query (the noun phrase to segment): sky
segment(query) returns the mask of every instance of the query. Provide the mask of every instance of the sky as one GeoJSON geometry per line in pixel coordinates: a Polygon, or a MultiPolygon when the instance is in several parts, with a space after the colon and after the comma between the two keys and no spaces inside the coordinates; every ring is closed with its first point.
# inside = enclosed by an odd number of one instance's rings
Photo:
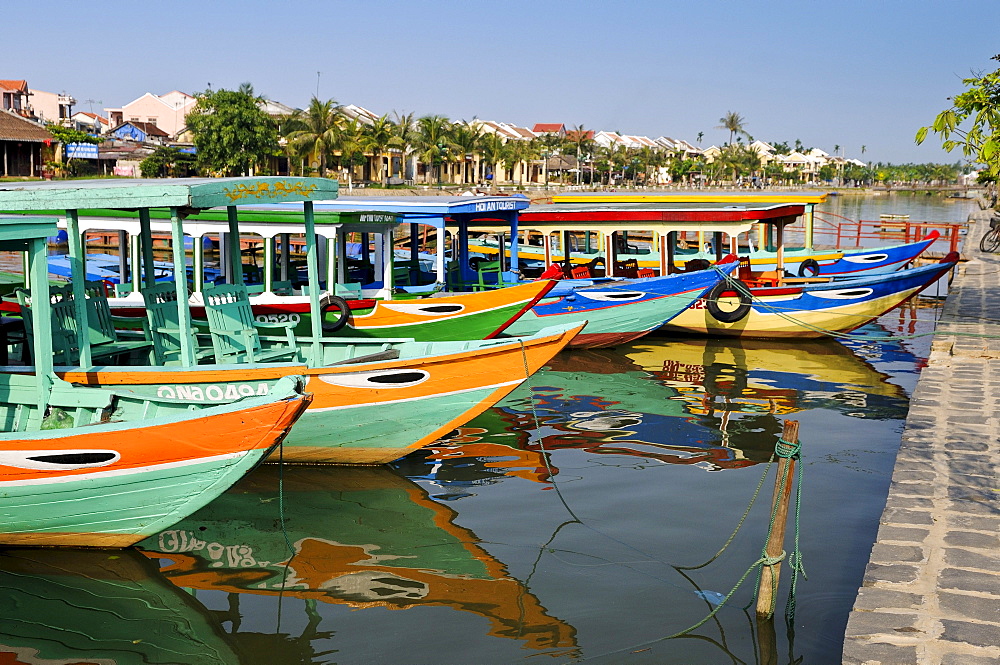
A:
{"type": "Polygon", "coordinates": [[[452,120],[494,120],[530,127],[537,123],[555,123],[634,135],[679,137],[704,147],[728,141],[728,132],[718,128],[726,112],[740,113],[752,138],[818,148],[867,162],[957,162],[961,152],[946,153],[933,135],[917,147],[913,135],[965,89],[962,79],[1000,67],[991,57],[1000,52],[1000,42],[987,39],[1000,20],[1000,0],[796,0],[628,0],[604,3],[590,0],[425,1],[259,0],[137,0],[114,7],[72,1],[8,1],[0,11],[4,40],[0,79],[26,79],[30,88],[74,95],[77,110],[101,112],[108,107],[119,107],[148,92],[163,94],[176,89],[190,94],[250,82],[257,93],[293,107],[305,107],[312,96],[360,106],[380,114],[444,115],[452,120]]]}

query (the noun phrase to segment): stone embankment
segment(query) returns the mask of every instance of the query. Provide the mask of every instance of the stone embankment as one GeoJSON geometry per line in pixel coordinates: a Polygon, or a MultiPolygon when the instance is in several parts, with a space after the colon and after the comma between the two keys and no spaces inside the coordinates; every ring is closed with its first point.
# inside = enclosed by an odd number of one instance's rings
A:
{"type": "Polygon", "coordinates": [[[861,665],[981,665],[1000,662],[1000,437],[1000,255],[979,252],[978,241],[989,227],[990,209],[971,215],[964,258],[951,286],[934,339],[927,368],[922,371],[910,405],[888,497],[864,580],[848,622],[842,662],[861,665]]]}

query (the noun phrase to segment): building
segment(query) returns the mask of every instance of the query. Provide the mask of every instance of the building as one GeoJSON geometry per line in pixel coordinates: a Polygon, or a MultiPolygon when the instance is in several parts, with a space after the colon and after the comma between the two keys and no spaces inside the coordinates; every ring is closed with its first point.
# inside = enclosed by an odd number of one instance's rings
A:
{"type": "Polygon", "coordinates": [[[75,129],[96,135],[100,135],[106,132],[111,128],[110,121],[106,118],[91,112],[78,111],[71,116],[72,125],[75,129]]]}
{"type": "Polygon", "coordinates": [[[186,116],[194,107],[196,100],[193,96],[175,90],[163,95],[155,95],[148,93],[120,108],[105,108],[111,125],[116,128],[128,122],[141,122],[156,126],[170,137],[176,137],[186,125],[186,116]]]}
{"type": "Polygon", "coordinates": [[[0,110],[0,173],[3,177],[40,177],[43,163],[43,152],[53,141],[52,135],[43,127],[37,123],[33,122],[10,110],[0,110]]]}
{"type": "Polygon", "coordinates": [[[0,110],[8,111],[19,116],[26,118],[33,118],[28,99],[30,93],[25,80],[0,80],[0,110]]]}
{"type": "Polygon", "coordinates": [[[35,118],[43,122],[65,126],[70,126],[72,123],[71,118],[73,114],[72,108],[76,103],[76,99],[65,93],[53,93],[32,89],[28,89],[31,96],[30,108],[35,118]]]}
{"type": "Polygon", "coordinates": [[[145,122],[133,121],[120,124],[109,132],[115,138],[124,141],[129,141],[142,144],[151,143],[163,145],[168,137],[168,133],[161,129],[154,124],[145,122]]]}

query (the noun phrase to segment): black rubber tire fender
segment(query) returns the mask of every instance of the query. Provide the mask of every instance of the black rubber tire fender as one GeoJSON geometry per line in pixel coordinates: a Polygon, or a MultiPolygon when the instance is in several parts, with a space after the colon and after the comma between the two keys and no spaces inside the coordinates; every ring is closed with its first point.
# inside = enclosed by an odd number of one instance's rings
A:
{"type": "Polygon", "coordinates": [[[751,308],[751,298],[748,287],[741,281],[733,279],[721,281],[712,288],[705,297],[707,310],[715,319],[723,323],[736,323],[747,316],[751,308]],[[733,310],[722,310],[718,303],[719,298],[729,294],[736,294],[739,298],[739,306],[733,310]]]}
{"type": "Polygon", "coordinates": [[[821,271],[820,264],[815,259],[807,258],[800,265],[798,271],[798,276],[803,277],[818,276],[821,271]]]}
{"type": "Polygon", "coordinates": [[[330,333],[338,331],[347,324],[351,314],[350,308],[347,302],[344,298],[333,295],[326,295],[321,304],[321,315],[324,321],[322,327],[322,331],[330,333]],[[339,310],[339,316],[336,321],[329,323],[325,322],[327,312],[333,310],[339,310]]]}

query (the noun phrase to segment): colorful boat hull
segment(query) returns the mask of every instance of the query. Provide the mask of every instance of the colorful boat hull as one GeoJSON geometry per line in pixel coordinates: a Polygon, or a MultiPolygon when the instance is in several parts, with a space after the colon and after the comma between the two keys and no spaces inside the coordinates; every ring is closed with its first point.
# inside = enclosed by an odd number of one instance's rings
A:
{"type": "Polygon", "coordinates": [[[712,315],[704,300],[698,301],[660,329],[665,332],[706,334],[712,336],[760,338],[816,338],[850,331],[871,321],[900,305],[945,275],[957,262],[957,254],[952,253],[938,264],[880,275],[794,287],[767,287],[749,289],[753,297],[749,312],[740,320],[730,323],[720,321],[712,315]]]}
{"type": "Polygon", "coordinates": [[[717,270],[707,270],[629,281],[578,289],[564,296],[539,303],[508,328],[508,334],[515,335],[533,334],[545,326],[560,323],[587,322],[587,328],[569,345],[574,348],[602,348],[630,342],[659,327],[689,307],[736,268],[736,263],[720,264],[717,270]]]}
{"type": "MultiPolygon", "coordinates": [[[[912,243],[870,248],[826,249],[788,248],[783,251],[783,268],[795,274],[803,274],[803,262],[810,260],[817,262],[820,276],[853,276],[857,274],[882,274],[897,270],[911,262],[935,242],[941,235],[933,230],[926,238],[912,243]]],[[[752,271],[777,270],[777,252],[760,249],[749,252],[741,252],[741,256],[749,257],[752,271]]],[[[640,254],[617,252],[617,260],[636,259],[639,268],[660,269],[660,254],[654,249],[640,254]]],[[[715,254],[711,252],[678,250],[675,255],[675,268],[683,269],[686,262],[697,259],[715,262],[715,254]]],[[[519,259],[544,261],[543,249],[523,244],[518,250],[519,259]]],[[[580,252],[571,254],[571,263],[583,265],[597,258],[605,258],[603,252],[580,252]]],[[[491,255],[498,254],[497,245],[473,240],[470,244],[470,251],[491,255]]]]}
{"type": "Polygon", "coordinates": [[[0,545],[99,547],[127,547],[191,514],[227,489],[276,447],[309,402],[303,395],[274,395],[210,408],[190,414],[123,423],[98,424],[66,430],[56,429],[27,433],[9,433],[0,437],[0,494],[5,498],[0,508],[0,545]]]}
{"type": "MultiPolygon", "coordinates": [[[[275,379],[290,374],[304,374],[309,378],[305,389],[314,398],[271,459],[294,463],[379,464],[392,461],[437,439],[496,403],[552,358],[578,334],[584,324],[542,330],[531,338],[452,343],[419,343],[402,358],[354,364],[305,366],[300,365],[145,368],[94,368],[85,372],[64,372],[60,377],[72,382],[104,386],[127,386],[135,392],[188,400],[195,404],[223,400],[238,393],[266,394],[275,379]]],[[[369,342],[375,352],[383,345],[369,342]]]]}

